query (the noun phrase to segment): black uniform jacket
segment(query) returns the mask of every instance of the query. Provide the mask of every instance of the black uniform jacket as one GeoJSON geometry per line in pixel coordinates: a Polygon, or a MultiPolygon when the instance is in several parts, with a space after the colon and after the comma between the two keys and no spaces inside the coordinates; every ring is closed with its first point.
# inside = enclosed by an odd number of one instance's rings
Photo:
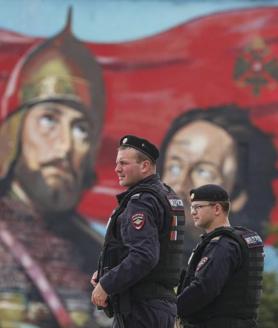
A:
{"type": "Polygon", "coordinates": [[[210,241],[204,250],[201,259],[196,268],[194,278],[178,297],[178,315],[185,318],[197,312],[213,301],[221,292],[224,286],[232,275],[236,272],[241,263],[241,252],[240,245],[234,240],[226,236],[222,236],[220,237],[216,237],[210,241]]]}
{"type": "MultiPolygon", "coordinates": [[[[117,266],[113,268],[100,279],[100,282],[105,291],[110,295],[117,294],[129,288],[134,285],[147,275],[157,264],[159,260],[160,254],[159,231],[163,229],[164,209],[162,205],[152,193],[144,192],[139,195],[132,196],[123,212],[118,216],[117,221],[116,234],[120,237],[127,251],[127,256],[117,266]]],[[[136,185],[131,188],[139,187],[141,183],[147,184],[160,183],[158,175],[153,175],[141,181],[136,185]]],[[[131,189],[117,196],[119,202],[131,189]]]]}

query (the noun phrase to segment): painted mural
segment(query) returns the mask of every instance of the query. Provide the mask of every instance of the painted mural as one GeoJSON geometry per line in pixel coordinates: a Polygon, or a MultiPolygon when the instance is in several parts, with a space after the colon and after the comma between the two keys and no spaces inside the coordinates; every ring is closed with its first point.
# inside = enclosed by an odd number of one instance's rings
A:
{"type": "MultiPolygon", "coordinates": [[[[66,12],[64,26],[54,35],[48,37],[36,37],[2,28],[0,30],[0,194],[0,255],[2,264],[0,274],[0,326],[29,328],[82,327],[110,327],[112,323],[90,304],[90,277],[96,268],[106,223],[116,203],[115,195],[121,191],[114,170],[118,141],[123,134],[135,134],[151,140],[160,148],[159,172],[163,180],[174,188],[188,206],[188,190],[205,183],[219,183],[230,192],[232,201],[232,223],[249,227],[258,231],[270,249],[275,239],[267,230],[268,226],[278,224],[278,190],[277,169],[278,125],[278,6],[230,10],[206,15],[187,21],[160,33],[130,41],[104,43],[82,40],[75,36],[73,23],[74,7],[66,12]]],[[[189,254],[200,233],[191,224],[187,209],[187,232],[185,248],[189,254]]]]}
{"type": "Polygon", "coordinates": [[[2,259],[0,299],[0,326],[9,327],[8,321],[24,323],[31,327],[92,327],[95,321],[92,316],[93,310],[90,303],[88,278],[96,266],[101,243],[100,237],[94,234],[87,220],[76,211],[82,192],[93,184],[96,176],[94,168],[104,116],[104,86],[101,68],[90,51],[71,34],[71,12],[68,21],[62,32],[52,38],[34,43],[20,58],[10,73],[2,96],[0,137],[1,169],[1,230],[0,235],[2,259]]]}

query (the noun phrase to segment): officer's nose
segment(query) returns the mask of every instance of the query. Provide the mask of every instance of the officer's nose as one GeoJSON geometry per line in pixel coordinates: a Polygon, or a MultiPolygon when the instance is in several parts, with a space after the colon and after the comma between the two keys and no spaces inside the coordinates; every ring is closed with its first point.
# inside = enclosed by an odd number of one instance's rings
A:
{"type": "Polygon", "coordinates": [[[116,164],[114,171],[117,173],[121,172],[120,171],[120,165],[118,164],[116,164]]]}
{"type": "Polygon", "coordinates": [[[190,213],[192,216],[192,218],[195,214],[196,216],[197,211],[196,207],[195,207],[191,205],[190,206],[190,213]]]}

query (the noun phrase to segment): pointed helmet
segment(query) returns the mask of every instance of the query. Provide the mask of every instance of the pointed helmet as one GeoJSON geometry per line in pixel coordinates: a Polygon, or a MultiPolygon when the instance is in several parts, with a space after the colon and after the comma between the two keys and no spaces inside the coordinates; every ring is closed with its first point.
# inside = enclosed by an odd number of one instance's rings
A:
{"type": "Polygon", "coordinates": [[[0,165],[0,177],[5,177],[12,163],[15,159],[18,151],[18,145],[20,126],[25,113],[31,107],[36,104],[44,102],[56,102],[65,104],[78,110],[83,112],[92,126],[92,135],[94,143],[91,152],[91,162],[93,162],[103,122],[104,114],[104,85],[101,68],[91,51],[79,40],[72,34],[71,29],[71,10],[70,10],[65,28],[57,35],[36,45],[24,55],[15,67],[10,76],[5,93],[2,100],[1,109],[0,144],[0,153],[2,161],[0,165]]]}

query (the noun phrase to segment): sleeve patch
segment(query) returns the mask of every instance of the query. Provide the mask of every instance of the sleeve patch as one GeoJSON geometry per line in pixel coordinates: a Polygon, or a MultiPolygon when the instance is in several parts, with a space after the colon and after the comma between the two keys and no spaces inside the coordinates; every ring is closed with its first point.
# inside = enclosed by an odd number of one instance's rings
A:
{"type": "Polygon", "coordinates": [[[199,262],[196,268],[197,273],[207,262],[208,260],[208,257],[203,257],[199,262]]]}
{"type": "Polygon", "coordinates": [[[183,201],[181,199],[175,198],[168,198],[170,204],[172,208],[172,210],[183,210],[184,206],[183,201]]]}
{"type": "Polygon", "coordinates": [[[145,223],[145,218],[144,213],[137,213],[133,215],[131,219],[133,227],[137,230],[141,230],[143,227],[145,223]]]}

